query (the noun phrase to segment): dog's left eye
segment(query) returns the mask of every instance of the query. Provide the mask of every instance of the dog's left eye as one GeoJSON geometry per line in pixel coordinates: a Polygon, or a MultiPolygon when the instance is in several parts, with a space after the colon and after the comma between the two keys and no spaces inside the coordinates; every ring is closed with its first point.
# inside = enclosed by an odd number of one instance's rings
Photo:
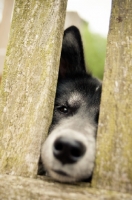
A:
{"type": "Polygon", "coordinates": [[[68,107],[64,106],[58,106],[57,109],[59,112],[66,114],[68,113],[68,107]]]}

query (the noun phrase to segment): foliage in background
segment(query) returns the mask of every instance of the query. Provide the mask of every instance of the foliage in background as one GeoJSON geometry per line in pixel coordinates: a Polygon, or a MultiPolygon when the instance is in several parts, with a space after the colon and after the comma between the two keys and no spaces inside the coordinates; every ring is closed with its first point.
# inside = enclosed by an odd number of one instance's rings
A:
{"type": "Polygon", "coordinates": [[[82,29],[82,35],[84,46],[85,61],[88,69],[92,74],[100,79],[104,78],[103,77],[104,65],[105,61],[106,43],[106,38],[104,38],[98,34],[91,33],[88,28],[88,24],[86,23],[84,23],[82,29]]]}

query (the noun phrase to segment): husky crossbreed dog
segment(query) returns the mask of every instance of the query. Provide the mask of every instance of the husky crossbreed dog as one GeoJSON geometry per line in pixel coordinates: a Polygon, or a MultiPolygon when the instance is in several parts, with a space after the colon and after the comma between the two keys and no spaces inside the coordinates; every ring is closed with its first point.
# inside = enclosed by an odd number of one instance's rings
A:
{"type": "Polygon", "coordinates": [[[79,30],[75,26],[71,26],[64,31],[59,73],[57,89],[54,108],[53,118],[51,126],[49,131],[49,135],[46,140],[42,146],[41,154],[41,158],[44,168],[48,174],[50,176],[54,179],[61,182],[71,182],[80,181],[88,179],[92,176],[95,161],[96,141],[96,136],[98,120],[101,92],[101,82],[90,74],[86,72],[84,58],[83,47],[79,30]]]}

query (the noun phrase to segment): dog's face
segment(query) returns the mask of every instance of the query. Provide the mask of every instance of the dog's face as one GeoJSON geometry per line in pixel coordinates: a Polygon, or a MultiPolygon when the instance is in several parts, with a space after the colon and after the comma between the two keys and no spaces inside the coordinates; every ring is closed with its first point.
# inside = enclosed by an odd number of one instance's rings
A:
{"type": "Polygon", "coordinates": [[[99,109],[101,90],[101,83],[90,75],[86,73],[83,55],[83,51],[81,39],[80,34],[78,29],[74,27],[70,27],[64,32],[64,36],[62,48],[60,67],[59,76],[56,95],[53,118],[48,137],[42,147],[41,157],[44,167],[50,176],[59,181],[65,182],[69,182],[82,180],[90,178],[92,174],[94,166],[96,145],[96,137],[99,109]]]}

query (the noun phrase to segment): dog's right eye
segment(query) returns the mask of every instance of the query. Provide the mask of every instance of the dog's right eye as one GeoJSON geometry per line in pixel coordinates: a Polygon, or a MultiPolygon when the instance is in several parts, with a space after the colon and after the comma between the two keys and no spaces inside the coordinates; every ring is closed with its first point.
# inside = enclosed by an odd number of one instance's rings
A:
{"type": "Polygon", "coordinates": [[[68,107],[66,106],[58,106],[57,109],[59,112],[66,114],[68,113],[68,107]]]}

